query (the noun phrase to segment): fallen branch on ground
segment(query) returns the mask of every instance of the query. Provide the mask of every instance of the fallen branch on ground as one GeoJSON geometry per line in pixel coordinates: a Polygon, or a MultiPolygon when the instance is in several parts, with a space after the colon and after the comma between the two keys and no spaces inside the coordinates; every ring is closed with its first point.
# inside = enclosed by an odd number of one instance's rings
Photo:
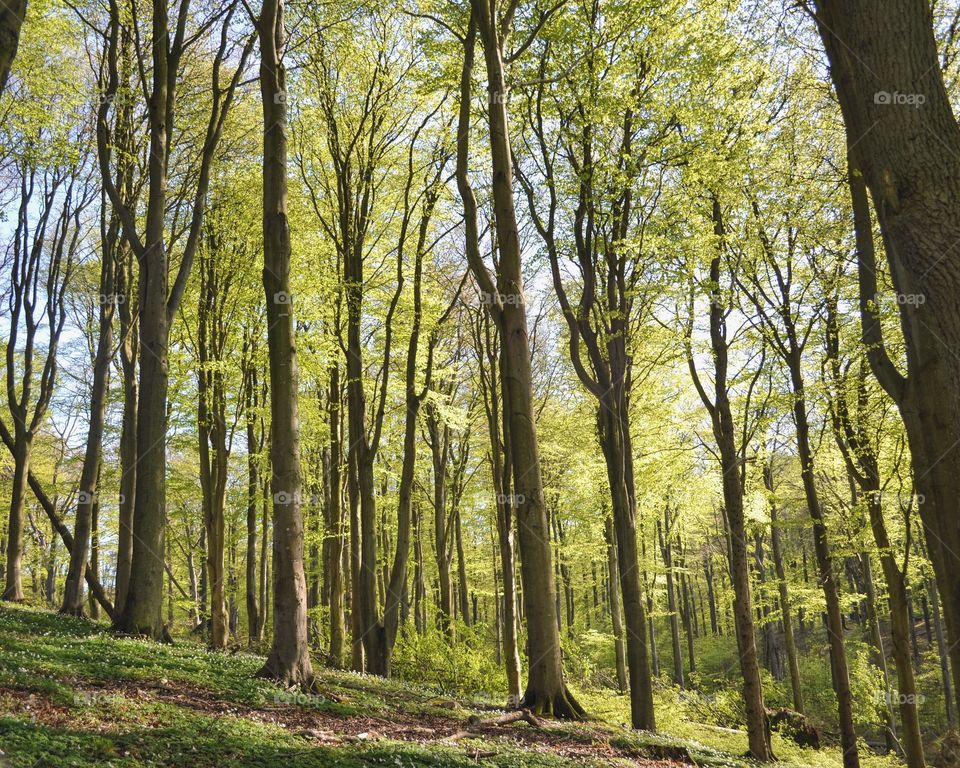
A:
{"type": "Polygon", "coordinates": [[[461,739],[474,735],[482,729],[487,727],[503,725],[521,721],[526,722],[536,728],[546,728],[545,723],[534,715],[528,708],[509,712],[494,718],[482,719],[476,715],[472,715],[468,718],[465,728],[450,735],[444,740],[455,742],[461,739]]]}

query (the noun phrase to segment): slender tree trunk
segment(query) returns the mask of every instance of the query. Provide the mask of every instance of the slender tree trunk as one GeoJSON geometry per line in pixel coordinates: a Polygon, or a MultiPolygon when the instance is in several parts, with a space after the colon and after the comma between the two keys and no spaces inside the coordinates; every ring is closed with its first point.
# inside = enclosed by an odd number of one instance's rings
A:
{"type": "MultiPolygon", "coordinates": [[[[514,497],[521,562],[524,608],[528,631],[528,680],[522,703],[535,712],[563,718],[583,718],[584,711],[569,692],[564,681],[555,603],[556,592],[532,397],[532,374],[521,268],[521,252],[512,185],[514,179],[506,108],[508,97],[503,62],[500,22],[491,3],[480,0],[472,0],[471,29],[468,33],[461,90],[461,116],[458,140],[458,182],[462,197],[467,198],[468,183],[466,172],[469,113],[465,121],[462,113],[470,111],[470,78],[475,30],[482,39],[486,65],[489,99],[489,132],[491,152],[495,225],[500,252],[497,287],[493,286],[478,253],[471,255],[471,266],[484,291],[508,298],[496,309],[504,360],[502,375],[504,419],[509,423],[514,497]]],[[[471,189],[474,226],[476,208],[471,189]]]]}
{"type": "Polygon", "coordinates": [[[430,404],[427,409],[427,420],[433,464],[434,552],[437,567],[439,590],[438,606],[440,625],[443,632],[452,639],[454,635],[454,606],[451,567],[452,545],[448,523],[447,482],[450,447],[450,427],[442,423],[436,407],[430,404]]]}
{"type": "Polygon", "coordinates": [[[263,221],[264,255],[263,283],[266,295],[270,384],[271,430],[270,451],[272,471],[271,488],[273,499],[273,585],[274,599],[272,648],[260,676],[277,679],[286,685],[313,686],[313,674],[309,651],[306,605],[306,582],[304,570],[304,530],[301,509],[301,486],[297,382],[298,372],[290,287],[290,234],[287,216],[287,114],[285,66],[282,59],[286,44],[282,0],[265,0],[258,25],[261,58],[260,79],[263,110],[263,221]]]}
{"type": "Polygon", "coordinates": [[[341,391],[339,363],[330,367],[327,404],[330,436],[329,440],[325,518],[324,557],[325,577],[327,586],[329,618],[329,639],[328,658],[330,666],[339,667],[343,665],[345,630],[343,569],[344,539],[342,505],[342,454],[340,429],[341,425],[341,391]]]}
{"type": "MultiPolygon", "coordinates": [[[[770,508],[771,528],[771,546],[777,580],[787,662],[791,683],[793,709],[799,713],[804,713],[804,705],[798,655],[792,624],[792,610],[783,557],[780,528],[778,524],[778,510],[775,498],[771,500],[770,508]]],[[[770,464],[765,464],[763,469],[765,486],[770,494],[774,493],[772,471],[770,464]]]]}
{"type": "Polygon", "coordinates": [[[947,652],[939,605],[939,600],[934,580],[927,580],[927,588],[932,608],[934,625],[937,643],[940,666],[941,678],[944,689],[945,709],[948,723],[951,729],[957,729],[957,714],[952,693],[952,680],[949,667],[950,659],[947,652]]]}
{"type": "Polygon", "coordinates": [[[612,518],[608,517],[605,523],[605,536],[607,544],[608,590],[613,633],[614,637],[617,679],[620,693],[627,691],[627,678],[623,631],[623,621],[620,601],[619,578],[619,569],[614,528],[612,518]]]}
{"type": "Polygon", "coordinates": [[[126,601],[132,562],[133,540],[133,524],[137,469],[137,421],[139,386],[137,375],[137,363],[139,352],[139,333],[135,310],[136,294],[133,288],[133,254],[129,248],[125,248],[123,261],[117,270],[117,294],[119,305],[120,330],[121,340],[119,347],[122,374],[123,398],[121,430],[119,448],[121,477],[119,485],[118,534],[115,591],[115,604],[122,608],[126,601]]]}
{"type": "Polygon", "coordinates": [[[98,488],[113,348],[113,319],[115,308],[115,274],[120,223],[116,216],[111,214],[109,224],[103,230],[99,292],[100,299],[98,340],[94,357],[87,438],[81,474],[74,533],[74,546],[70,554],[70,562],[64,590],[62,613],[78,616],[83,614],[83,587],[88,545],[91,536],[93,511],[97,501],[98,488]]]}
{"type": "Polygon", "coordinates": [[[27,479],[30,468],[30,461],[32,449],[32,437],[25,434],[22,428],[17,427],[15,434],[13,456],[14,461],[10,508],[7,533],[7,553],[5,573],[5,585],[3,595],[4,600],[19,602],[24,600],[22,581],[23,540],[27,479]]]}
{"type": "Polygon", "coordinates": [[[248,625],[248,641],[251,646],[259,641],[261,618],[257,579],[257,557],[258,523],[260,504],[260,487],[259,454],[263,446],[257,435],[258,416],[256,409],[260,404],[258,400],[259,387],[257,375],[255,336],[252,332],[244,344],[245,403],[244,404],[246,425],[247,462],[246,554],[245,561],[245,594],[248,625]]]}
{"type": "MultiPolygon", "coordinates": [[[[711,210],[714,232],[718,242],[710,263],[708,294],[710,299],[709,312],[709,326],[714,372],[714,393],[712,401],[700,381],[689,339],[687,343],[687,361],[694,384],[710,416],[719,455],[723,495],[723,517],[726,528],[730,573],[734,594],[733,611],[745,705],[750,753],[757,760],[768,761],[773,759],[769,722],[763,700],[762,686],[757,655],[750,581],[744,501],[744,469],[736,442],[736,430],[728,390],[729,345],[726,326],[726,306],[720,287],[725,230],[723,213],[719,199],[713,195],[711,210]]],[[[664,522],[669,534],[669,518],[664,522]]],[[[669,563],[665,563],[669,577],[669,563]]]]}
{"type": "Polygon", "coordinates": [[[806,403],[804,395],[800,354],[794,351],[787,361],[790,369],[794,395],[794,419],[796,427],[799,458],[801,463],[801,477],[809,514],[813,522],[815,552],[818,564],[820,584],[825,596],[827,630],[834,671],[834,686],[838,702],[841,743],[845,768],[859,768],[859,757],[853,717],[853,703],[846,652],[839,593],[833,568],[825,521],[820,504],[814,471],[814,459],[810,442],[806,403]]]}
{"type": "Polygon", "coordinates": [[[683,657],[679,625],[673,562],[673,534],[671,528],[672,522],[669,501],[664,510],[664,518],[662,526],[658,520],[659,537],[665,572],[671,643],[673,662],[673,681],[681,687],[685,686],[683,664],[683,657]]]}

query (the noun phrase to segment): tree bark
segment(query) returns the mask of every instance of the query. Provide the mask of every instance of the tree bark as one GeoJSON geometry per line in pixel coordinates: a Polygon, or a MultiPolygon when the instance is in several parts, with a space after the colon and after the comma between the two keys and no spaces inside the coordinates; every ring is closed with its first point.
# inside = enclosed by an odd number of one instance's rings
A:
{"type": "Polygon", "coordinates": [[[101,267],[99,285],[99,332],[94,360],[87,436],[81,475],[74,531],[74,545],[71,552],[61,612],[70,615],[83,616],[84,596],[83,592],[84,576],[83,571],[86,566],[88,546],[91,540],[92,520],[97,498],[102,456],[102,445],[106,416],[111,364],[113,353],[113,320],[115,309],[114,277],[119,246],[119,219],[114,215],[110,215],[110,223],[102,231],[101,267]]]}
{"type": "Polygon", "coordinates": [[[270,654],[257,675],[276,679],[286,686],[312,687],[314,678],[309,654],[304,563],[304,531],[301,507],[301,479],[299,450],[298,373],[290,283],[291,244],[287,212],[287,119],[286,74],[283,58],[286,42],[282,0],[265,0],[257,27],[261,52],[260,82],[263,110],[263,190],[264,284],[267,311],[271,422],[270,454],[272,471],[271,488],[273,499],[273,636],[270,654]]]}
{"type": "Polygon", "coordinates": [[[774,493],[772,466],[768,463],[764,463],[763,474],[765,487],[770,495],[771,547],[778,584],[780,606],[788,668],[790,677],[793,708],[798,713],[804,714],[804,705],[798,655],[792,623],[793,619],[789,591],[784,563],[781,539],[781,532],[778,520],[778,509],[774,493]]]}
{"type": "Polygon", "coordinates": [[[528,680],[521,705],[539,714],[549,714],[562,718],[582,718],[584,711],[569,692],[564,681],[555,603],[556,587],[554,576],[532,397],[532,375],[521,269],[521,252],[512,185],[513,169],[506,108],[508,97],[504,70],[500,20],[492,0],[472,0],[471,25],[468,33],[461,86],[461,116],[458,134],[458,186],[466,205],[472,204],[475,224],[475,201],[466,176],[469,140],[470,78],[475,33],[482,39],[487,74],[489,101],[489,131],[492,165],[492,188],[496,234],[500,252],[496,288],[478,253],[470,255],[471,269],[482,290],[491,295],[509,297],[495,309],[503,352],[502,378],[504,415],[509,426],[513,480],[513,505],[517,515],[524,607],[528,630],[528,680]]]}
{"type": "Polygon", "coordinates": [[[6,86],[9,74],[18,49],[21,28],[26,15],[27,5],[27,0],[12,0],[0,6],[0,94],[1,96],[6,86]]]}
{"type": "Polygon", "coordinates": [[[917,492],[926,499],[919,509],[943,605],[949,641],[955,696],[960,696],[960,584],[955,577],[960,541],[960,392],[960,359],[950,352],[960,347],[960,270],[956,258],[945,258],[960,238],[960,130],[944,85],[929,5],[915,0],[818,0],[814,12],[831,67],[831,73],[848,134],[850,179],[862,180],[870,190],[896,292],[914,300],[898,302],[907,360],[907,376],[899,374],[884,350],[879,325],[872,317],[877,294],[869,213],[856,222],[864,320],[863,334],[877,378],[898,405],[908,436],[917,492]]]}

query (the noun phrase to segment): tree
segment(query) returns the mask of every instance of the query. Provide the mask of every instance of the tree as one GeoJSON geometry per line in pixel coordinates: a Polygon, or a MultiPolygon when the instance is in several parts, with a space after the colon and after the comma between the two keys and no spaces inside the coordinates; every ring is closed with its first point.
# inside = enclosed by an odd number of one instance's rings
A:
{"type": "Polygon", "coordinates": [[[290,276],[291,249],[287,205],[287,98],[284,56],[286,45],[283,0],[266,0],[256,23],[260,50],[260,85],[263,110],[263,232],[264,254],[263,283],[266,297],[271,417],[270,452],[272,474],[270,486],[273,502],[273,635],[270,655],[257,675],[277,679],[287,686],[311,687],[314,679],[308,646],[306,581],[304,569],[304,531],[301,507],[301,483],[298,402],[298,371],[290,276]]]}
{"type": "MultiPolygon", "coordinates": [[[[737,445],[737,429],[731,405],[729,371],[730,349],[727,321],[735,305],[731,297],[724,295],[721,281],[725,272],[726,234],[723,210],[719,197],[712,195],[710,202],[713,233],[715,240],[703,289],[709,300],[709,333],[713,366],[713,397],[709,395],[700,377],[691,341],[695,295],[691,294],[689,307],[690,321],[686,337],[687,364],[695,387],[710,416],[723,488],[723,517],[728,529],[731,578],[734,590],[734,618],[746,709],[750,753],[755,759],[768,761],[773,759],[769,724],[763,700],[763,692],[757,653],[747,548],[747,535],[744,508],[749,426],[746,415],[740,429],[740,444],[737,445]]],[[[763,353],[748,387],[747,408],[763,367],[763,353]]]]}
{"type": "Polygon", "coordinates": [[[21,572],[26,493],[34,438],[46,414],[56,384],[58,347],[66,318],[65,295],[76,262],[81,241],[81,217],[94,195],[84,176],[87,157],[82,151],[75,160],[45,165],[29,152],[16,161],[20,198],[10,263],[9,324],[5,354],[7,403],[14,426],[12,451],[14,467],[7,535],[7,553],[3,599],[17,601],[24,600],[21,572]],[[39,362],[40,375],[38,380],[33,371],[39,362]],[[46,347],[40,347],[45,336],[46,347]]]}
{"type": "MultiPolygon", "coordinates": [[[[172,37],[166,1],[157,0],[152,5],[150,81],[139,83],[146,94],[150,144],[147,168],[148,191],[142,236],[130,200],[125,200],[113,180],[113,150],[109,142],[108,117],[120,86],[119,52],[122,23],[118,0],[112,0],[105,34],[107,73],[97,116],[97,142],[101,181],[121,222],[123,236],[140,262],[139,317],[140,380],[137,419],[137,475],[134,505],[132,558],[126,599],[116,626],[123,631],[158,638],[162,635],[161,604],[163,594],[167,413],[169,329],[182,298],[201,234],[211,166],[227,115],[254,41],[251,35],[241,47],[238,66],[222,86],[223,64],[232,55],[231,23],[237,3],[215,12],[207,23],[221,22],[219,42],[211,67],[211,105],[201,149],[186,237],[173,287],[169,285],[170,259],[167,229],[168,183],[179,71],[183,57],[201,36],[187,34],[190,0],[175,5],[175,22],[172,37]]],[[[137,47],[138,69],[144,76],[148,69],[144,51],[137,47]]]]}
{"type": "Polygon", "coordinates": [[[521,705],[537,712],[564,718],[581,718],[585,713],[565,685],[561,658],[550,537],[536,435],[532,396],[532,373],[521,267],[521,252],[512,185],[513,166],[507,119],[508,94],[504,68],[504,32],[509,30],[512,20],[513,5],[502,16],[494,0],[472,0],[469,27],[465,36],[458,127],[457,182],[466,211],[468,260],[474,277],[484,296],[488,297],[502,345],[501,376],[504,422],[508,425],[513,492],[510,500],[517,518],[524,602],[528,633],[528,678],[521,705]],[[468,178],[471,87],[475,42],[478,35],[482,43],[487,74],[489,101],[489,127],[494,215],[499,256],[495,283],[476,247],[476,202],[468,178]]]}
{"type": "Polygon", "coordinates": [[[860,300],[864,319],[863,338],[874,375],[899,408],[907,432],[918,492],[926,499],[919,511],[942,599],[949,640],[955,695],[960,697],[960,590],[954,577],[955,553],[960,551],[960,527],[957,523],[960,496],[960,413],[960,361],[950,351],[960,346],[960,317],[955,309],[960,287],[960,267],[950,253],[960,236],[960,130],[944,84],[929,6],[914,0],[820,0],[806,6],[816,22],[831,67],[830,72],[846,127],[849,147],[849,175],[862,181],[871,194],[874,211],[883,236],[887,263],[897,295],[910,298],[899,302],[900,323],[906,347],[906,376],[899,371],[884,346],[880,325],[874,320],[877,286],[869,211],[863,199],[854,201],[860,275],[860,300]]]}
{"type": "Polygon", "coordinates": [[[20,33],[27,11],[27,0],[14,0],[9,3],[5,3],[0,10],[0,96],[5,88],[12,64],[16,55],[19,43],[20,33]]]}

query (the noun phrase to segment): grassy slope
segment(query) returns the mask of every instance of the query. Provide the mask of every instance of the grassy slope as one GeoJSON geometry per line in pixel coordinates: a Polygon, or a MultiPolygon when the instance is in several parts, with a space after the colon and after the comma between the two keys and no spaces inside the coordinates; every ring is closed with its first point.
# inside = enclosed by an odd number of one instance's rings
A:
{"type": "MultiPolygon", "coordinates": [[[[553,724],[545,732],[522,723],[484,728],[478,735],[451,741],[471,713],[490,718],[492,713],[435,697],[436,693],[413,685],[338,672],[320,672],[318,697],[291,694],[252,676],[263,660],[250,654],[215,654],[188,643],[171,647],[111,636],[103,625],[35,610],[2,606],[0,616],[0,766],[181,766],[193,768],[243,766],[396,766],[555,766],[680,765],[685,750],[697,764],[739,766],[745,762],[698,742],[713,743],[736,754],[746,748],[742,734],[672,723],[672,730],[694,742],[644,734],[601,724],[553,724]]],[[[840,765],[834,753],[799,752],[778,741],[778,750],[793,765],[840,765]]],[[[622,701],[613,696],[587,702],[599,713],[616,723],[622,701]]]]}

